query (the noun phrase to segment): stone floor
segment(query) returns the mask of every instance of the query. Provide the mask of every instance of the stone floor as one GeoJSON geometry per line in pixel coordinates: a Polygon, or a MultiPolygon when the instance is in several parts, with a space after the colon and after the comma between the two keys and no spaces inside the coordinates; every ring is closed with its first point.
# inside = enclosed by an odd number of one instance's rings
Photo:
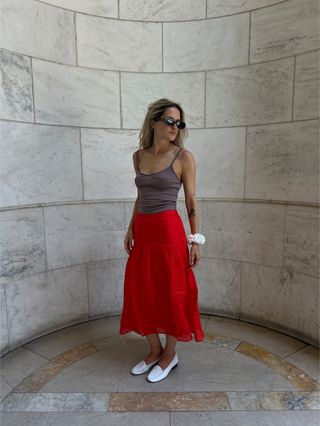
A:
{"type": "MultiPolygon", "coordinates": [[[[72,326],[34,340],[11,352],[1,358],[1,426],[14,425],[24,426],[55,425],[99,426],[103,425],[158,426],[192,426],[196,424],[226,426],[273,426],[320,425],[319,350],[301,341],[262,327],[232,319],[206,315],[200,315],[205,335],[205,341],[177,342],[176,348],[179,359],[178,367],[170,372],[166,379],[156,383],[146,381],[147,373],[137,376],[130,375],[130,369],[148,354],[149,348],[146,338],[133,332],[119,336],[120,315],[72,326]]],[[[161,341],[165,345],[165,336],[161,335],[161,341]]]]}

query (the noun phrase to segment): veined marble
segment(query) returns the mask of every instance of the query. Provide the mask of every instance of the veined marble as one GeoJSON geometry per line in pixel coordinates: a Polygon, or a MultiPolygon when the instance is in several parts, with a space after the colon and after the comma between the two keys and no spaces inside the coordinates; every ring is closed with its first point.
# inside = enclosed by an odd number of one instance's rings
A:
{"type": "Polygon", "coordinates": [[[33,105],[32,86],[31,67],[30,58],[25,56],[2,50],[0,50],[1,71],[0,74],[0,117],[6,119],[33,121],[33,105]]]}
{"type": "Polygon", "coordinates": [[[319,48],[319,0],[290,0],[274,6],[251,12],[250,62],[257,62],[275,59],[301,53],[319,48]]]}
{"type": "Polygon", "coordinates": [[[162,73],[152,73],[148,74],[142,73],[128,73],[122,72],[121,77],[122,105],[123,121],[123,128],[141,128],[146,111],[146,106],[155,100],[162,97],[166,97],[182,104],[186,114],[186,122],[188,127],[204,127],[204,118],[203,114],[204,106],[204,85],[205,77],[204,73],[162,73]]]}
{"type": "Polygon", "coordinates": [[[1,32],[1,47],[31,56],[68,64],[76,64],[75,28],[74,27],[74,13],[60,8],[55,8],[38,1],[22,0],[2,0],[0,12],[1,32]]]}
{"type": "Polygon", "coordinates": [[[264,7],[273,5],[283,1],[284,0],[224,0],[223,2],[220,0],[207,0],[207,18],[217,17],[225,15],[233,14],[245,12],[264,7]]]}
{"type": "Polygon", "coordinates": [[[150,71],[160,72],[162,68],[162,31],[161,24],[157,23],[146,23],[125,21],[95,17],[79,14],[78,13],[76,18],[77,34],[78,58],[78,64],[82,66],[112,70],[131,71],[147,72],[150,71]],[[116,44],[113,40],[117,40],[116,44]]]}
{"type": "Polygon", "coordinates": [[[318,51],[308,53],[296,56],[295,86],[295,90],[293,112],[293,119],[303,119],[319,117],[319,73],[320,55],[318,51]]]}
{"type": "Polygon", "coordinates": [[[36,122],[50,124],[57,124],[94,127],[120,127],[119,74],[116,72],[82,68],[67,66],[34,59],[32,62],[33,66],[34,89],[36,117],[36,122]]]}
{"type": "Polygon", "coordinates": [[[44,231],[43,214],[42,209],[23,209],[1,212],[1,283],[8,282],[45,271],[46,267],[46,254],[44,238],[44,231]]]}
{"type": "Polygon", "coordinates": [[[48,126],[10,122],[1,122],[0,129],[2,136],[1,141],[2,163],[0,174],[2,184],[1,189],[1,207],[50,202],[82,200],[81,154],[79,129],[67,127],[48,126]]]}
{"type": "Polygon", "coordinates": [[[249,127],[247,139],[246,178],[246,198],[279,200],[319,203],[319,120],[308,120],[281,124],[249,127]]]}
{"type": "Polygon", "coordinates": [[[269,123],[291,120],[292,109],[294,58],[287,58],[282,60],[251,65],[244,67],[237,67],[229,69],[210,71],[206,72],[206,127],[217,127],[234,126],[269,123]]]}
{"type": "Polygon", "coordinates": [[[120,193],[123,198],[131,198],[138,192],[134,182],[135,174],[132,155],[138,148],[138,131],[134,130],[89,129],[81,129],[81,140],[84,188],[84,200],[105,199],[118,199],[120,193]]]}
{"type": "Polygon", "coordinates": [[[248,63],[249,33],[249,14],[240,14],[240,15],[209,20],[202,20],[193,22],[175,23],[165,23],[163,27],[163,52],[164,70],[167,72],[180,71],[195,71],[243,65],[248,63]]]}
{"type": "Polygon", "coordinates": [[[42,0],[42,2],[64,8],[83,13],[114,18],[118,18],[118,1],[116,0],[80,0],[42,0]]]}
{"type": "Polygon", "coordinates": [[[197,0],[197,2],[190,0],[176,0],[173,2],[170,0],[135,0],[133,3],[132,0],[122,0],[119,2],[120,18],[121,19],[144,21],[179,21],[199,19],[205,19],[206,15],[206,0],[197,0]]]}

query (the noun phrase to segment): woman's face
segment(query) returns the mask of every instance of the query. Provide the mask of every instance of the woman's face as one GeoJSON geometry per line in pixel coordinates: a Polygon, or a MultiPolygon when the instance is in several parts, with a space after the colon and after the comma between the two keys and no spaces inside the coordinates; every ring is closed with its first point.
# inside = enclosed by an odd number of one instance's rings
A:
{"type": "MultiPolygon", "coordinates": [[[[166,124],[162,121],[161,120],[157,121],[153,120],[153,124],[152,125],[155,130],[155,134],[160,138],[168,139],[169,141],[173,141],[175,140],[180,129],[178,129],[176,124],[170,126],[166,124]]],[[[181,119],[180,112],[178,108],[174,107],[168,107],[162,115],[161,118],[167,117],[171,117],[172,118],[176,121],[181,119]]]]}

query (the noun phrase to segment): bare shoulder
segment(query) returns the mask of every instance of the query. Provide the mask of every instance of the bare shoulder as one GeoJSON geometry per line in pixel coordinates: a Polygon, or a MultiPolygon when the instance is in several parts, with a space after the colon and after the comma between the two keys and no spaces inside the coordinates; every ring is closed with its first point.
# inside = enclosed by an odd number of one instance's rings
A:
{"type": "Polygon", "coordinates": [[[185,148],[184,148],[181,153],[180,157],[182,162],[187,165],[195,165],[195,160],[193,155],[190,151],[185,148]]]}

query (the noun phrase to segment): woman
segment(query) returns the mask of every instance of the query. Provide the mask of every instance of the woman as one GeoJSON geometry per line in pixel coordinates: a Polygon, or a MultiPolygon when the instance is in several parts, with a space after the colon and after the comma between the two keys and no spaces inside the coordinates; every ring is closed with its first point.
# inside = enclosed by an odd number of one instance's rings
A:
{"type": "Polygon", "coordinates": [[[195,162],[191,152],[183,148],[183,142],[187,134],[183,110],[180,105],[167,99],[161,99],[149,105],[140,135],[140,148],[133,155],[133,163],[136,174],[135,183],[138,189],[138,196],[135,203],[132,216],[124,242],[124,247],[129,256],[126,264],[124,284],[124,300],[120,324],[120,335],[132,331],[147,337],[151,352],[131,370],[131,374],[138,375],[150,370],[154,366],[147,377],[147,381],[154,382],[164,379],[179,362],[175,348],[177,340],[190,341],[194,332],[195,341],[202,341],[204,337],[198,310],[198,288],[192,268],[198,266],[200,258],[199,244],[204,243],[205,239],[198,231],[199,221],[199,211],[195,194],[195,162]],[[187,238],[181,218],[176,209],[176,203],[179,190],[183,183],[185,194],[185,202],[192,234],[187,238]],[[166,333],[166,347],[162,347],[158,333],[166,333]],[[191,245],[190,253],[188,249],[188,241],[191,245]]]}

